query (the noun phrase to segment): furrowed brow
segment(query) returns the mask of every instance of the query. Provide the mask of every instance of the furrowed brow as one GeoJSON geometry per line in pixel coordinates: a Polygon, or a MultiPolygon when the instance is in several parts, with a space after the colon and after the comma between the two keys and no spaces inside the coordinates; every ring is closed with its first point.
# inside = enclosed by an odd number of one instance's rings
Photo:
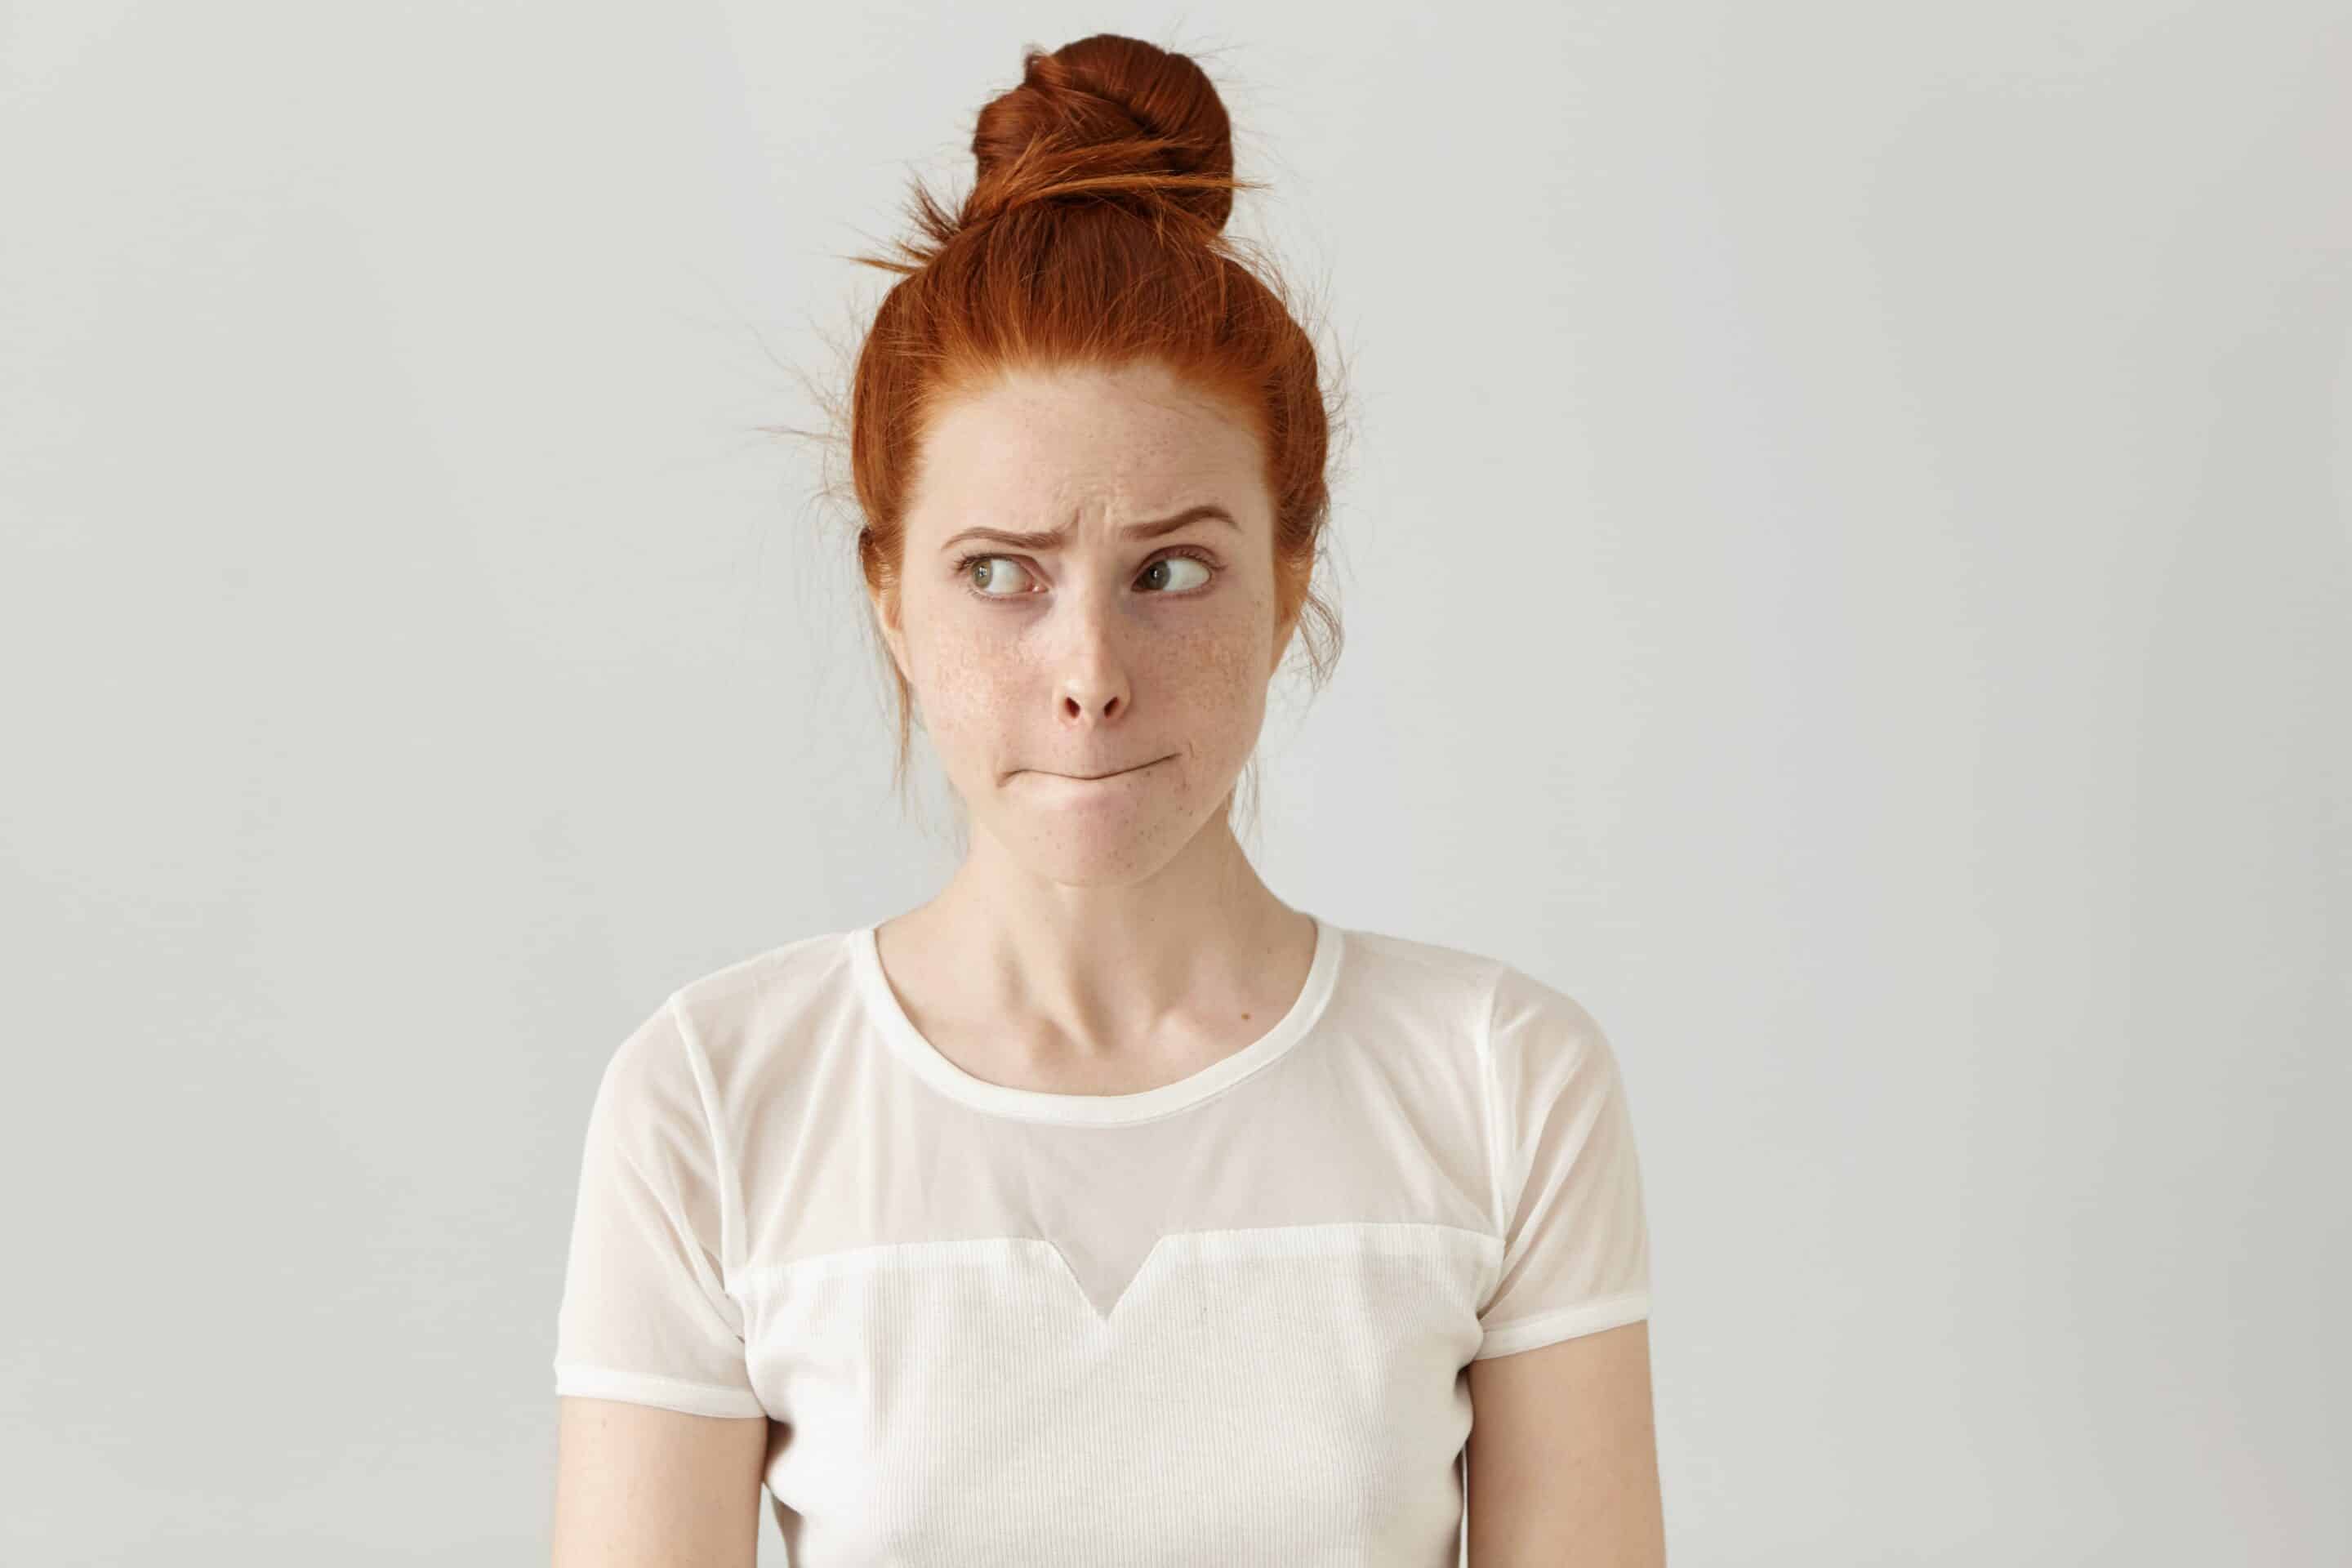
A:
{"type": "MultiPolygon", "coordinates": [[[[1048,551],[1059,548],[1067,539],[1068,530],[1026,531],[975,527],[961,531],[944,541],[940,548],[944,552],[966,541],[978,540],[1029,550],[1048,551]]],[[[1202,520],[1221,521],[1238,531],[1240,525],[1224,509],[1211,502],[1190,507],[1167,518],[1128,525],[1119,531],[1124,539],[1138,540],[1160,537],[1202,520]]]]}

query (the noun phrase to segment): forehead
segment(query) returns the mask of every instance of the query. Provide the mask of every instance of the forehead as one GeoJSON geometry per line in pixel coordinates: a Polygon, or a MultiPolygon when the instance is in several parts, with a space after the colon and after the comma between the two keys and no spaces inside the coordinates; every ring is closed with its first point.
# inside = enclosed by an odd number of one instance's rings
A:
{"type": "Polygon", "coordinates": [[[937,409],[926,431],[910,528],[928,516],[938,526],[977,509],[1025,513],[1018,527],[1049,526],[1044,516],[1160,509],[1202,500],[1219,500],[1237,512],[1251,505],[1260,478],[1258,440],[1234,410],[1199,393],[1154,365],[1108,370],[1017,371],[952,398],[937,409]]]}

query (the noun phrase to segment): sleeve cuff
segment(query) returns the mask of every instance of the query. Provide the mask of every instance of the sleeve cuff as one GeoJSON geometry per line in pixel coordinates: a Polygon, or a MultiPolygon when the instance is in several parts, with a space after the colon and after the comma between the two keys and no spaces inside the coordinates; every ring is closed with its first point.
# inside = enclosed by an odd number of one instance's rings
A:
{"type": "Polygon", "coordinates": [[[746,1390],[576,1363],[556,1363],[555,1394],[612,1400],[657,1406],[694,1415],[733,1417],[765,1416],[767,1412],[755,1394],[746,1390]]]}
{"type": "Polygon", "coordinates": [[[1645,1320],[1650,1316],[1650,1292],[1636,1290],[1487,1327],[1473,1361],[1512,1353],[1645,1320]]]}

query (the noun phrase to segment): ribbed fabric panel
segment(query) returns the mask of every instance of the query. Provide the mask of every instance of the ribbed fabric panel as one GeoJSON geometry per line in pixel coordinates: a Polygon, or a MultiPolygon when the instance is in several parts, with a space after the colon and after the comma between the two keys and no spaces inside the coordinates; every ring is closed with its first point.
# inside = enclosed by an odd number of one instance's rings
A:
{"type": "Polygon", "coordinates": [[[1442,1566],[1456,1563],[1463,1500],[1452,1464],[1470,1429],[1466,1384],[1426,1372],[1465,1363],[1479,1340],[1472,1306],[1500,1250],[1492,1237],[1444,1225],[1338,1224],[1164,1236],[1107,1316],[1097,1312],[1050,1243],[1029,1237],[874,1247],[761,1272],[743,1281],[764,1337],[794,1348],[777,1391],[823,1443],[782,1447],[768,1475],[795,1563],[929,1565],[1296,1563],[1442,1566]]]}

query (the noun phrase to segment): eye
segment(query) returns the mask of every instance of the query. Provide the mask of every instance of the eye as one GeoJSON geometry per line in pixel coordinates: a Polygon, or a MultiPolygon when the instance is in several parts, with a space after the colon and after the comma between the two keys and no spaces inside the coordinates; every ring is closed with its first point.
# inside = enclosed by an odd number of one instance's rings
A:
{"type": "Polygon", "coordinates": [[[1001,555],[971,554],[961,558],[956,564],[959,574],[970,578],[973,576],[973,567],[985,565],[988,569],[980,574],[972,589],[979,596],[1004,598],[1019,596],[1013,593],[997,593],[990,591],[1003,579],[1003,567],[1009,564],[1018,569],[1018,563],[1012,557],[1001,555]]]}
{"type": "MultiPolygon", "coordinates": [[[[1148,563],[1139,581],[1154,584],[1160,593],[1189,594],[1203,587],[1215,576],[1215,569],[1205,556],[1181,546],[1148,563]],[[1184,581],[1188,570],[1198,574],[1192,582],[1184,581]]],[[[1004,575],[1008,566],[1025,577],[1026,570],[1014,556],[974,552],[957,559],[955,570],[977,598],[1009,599],[1024,596],[1018,589],[1018,578],[1004,575]],[[1008,583],[1013,585],[1010,591],[995,591],[1008,583]],[[975,567],[986,569],[975,574],[975,567]]]]}
{"type": "Polygon", "coordinates": [[[1199,574],[1197,581],[1190,584],[1179,583],[1173,585],[1179,589],[1197,588],[1204,585],[1214,574],[1202,557],[1186,552],[1178,552],[1160,557],[1145,569],[1144,576],[1148,579],[1155,573],[1182,567],[1195,568],[1199,574]]]}

